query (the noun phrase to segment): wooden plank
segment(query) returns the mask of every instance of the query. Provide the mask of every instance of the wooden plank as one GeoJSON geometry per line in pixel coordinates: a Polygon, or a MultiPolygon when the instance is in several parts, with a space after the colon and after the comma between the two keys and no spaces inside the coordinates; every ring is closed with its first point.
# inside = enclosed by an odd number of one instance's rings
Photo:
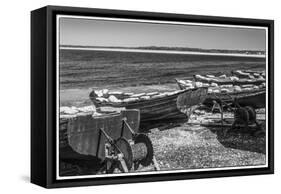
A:
{"type": "MultiPolygon", "coordinates": [[[[128,122],[135,132],[138,132],[139,128],[139,122],[140,116],[138,110],[124,110],[123,112],[114,114],[100,116],[98,117],[92,117],[92,115],[80,115],[76,117],[70,118],[67,123],[67,127],[63,126],[63,130],[61,129],[59,130],[63,133],[60,133],[60,155],[67,154],[70,158],[69,153],[74,154],[73,157],[77,154],[94,156],[99,158],[103,160],[105,156],[104,153],[105,144],[107,141],[103,134],[99,137],[101,127],[112,139],[120,138],[121,134],[123,118],[126,117],[128,122]],[[74,150],[71,152],[64,153],[64,150],[74,150]]],[[[123,136],[129,139],[133,138],[129,130],[124,130],[123,136]]]]}
{"type": "MultiPolygon", "coordinates": [[[[224,123],[225,124],[217,123],[210,122],[207,122],[203,123],[197,123],[200,125],[206,127],[224,127],[231,128],[232,126],[232,124],[224,123]]],[[[255,129],[258,127],[255,125],[248,125],[248,128],[251,129],[255,129]]],[[[237,124],[236,127],[243,127],[243,128],[246,126],[237,124]]]]}

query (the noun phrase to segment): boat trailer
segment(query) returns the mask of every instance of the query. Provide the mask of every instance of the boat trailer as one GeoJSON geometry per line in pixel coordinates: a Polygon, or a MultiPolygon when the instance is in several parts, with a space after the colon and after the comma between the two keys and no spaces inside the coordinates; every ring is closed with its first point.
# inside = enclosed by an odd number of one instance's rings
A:
{"type": "MultiPolygon", "coordinates": [[[[216,100],[213,100],[213,105],[211,109],[212,112],[218,111],[221,115],[219,125],[218,123],[217,126],[226,127],[230,127],[230,130],[233,130],[237,128],[244,128],[245,130],[249,130],[251,129],[253,131],[254,135],[258,135],[265,132],[264,131],[260,124],[257,120],[257,114],[254,108],[250,106],[247,106],[241,107],[236,98],[233,98],[229,95],[228,95],[231,100],[229,103],[226,102],[216,95],[215,94],[216,100]],[[227,122],[227,118],[226,120],[224,116],[224,110],[226,109],[234,113],[234,118],[232,119],[232,123],[227,122]]],[[[229,129],[224,131],[225,136],[229,130],[229,129]]],[[[205,126],[210,126],[210,124],[205,124],[205,126]]],[[[212,124],[214,126],[217,124],[212,124]]]]}

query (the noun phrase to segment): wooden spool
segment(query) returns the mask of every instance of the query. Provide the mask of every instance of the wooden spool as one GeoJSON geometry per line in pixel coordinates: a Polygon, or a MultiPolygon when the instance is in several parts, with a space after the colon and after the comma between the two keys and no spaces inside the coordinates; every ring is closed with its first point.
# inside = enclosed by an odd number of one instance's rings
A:
{"type": "Polygon", "coordinates": [[[145,143],[139,143],[131,145],[133,156],[133,160],[134,162],[138,161],[142,161],[140,160],[145,159],[148,153],[148,151],[147,147],[145,143]]]}
{"type": "Polygon", "coordinates": [[[153,159],[153,149],[152,144],[149,138],[149,137],[144,134],[137,134],[134,138],[132,143],[131,144],[124,138],[123,137],[119,138],[115,141],[115,146],[117,147],[112,147],[113,149],[109,152],[117,154],[122,153],[128,170],[132,170],[133,164],[140,164],[143,166],[147,166],[153,163],[152,161],[153,159]]]}
{"type": "Polygon", "coordinates": [[[142,134],[138,134],[137,136],[136,134],[136,140],[138,140],[130,144],[129,141],[122,137],[117,139],[115,142],[115,146],[111,146],[110,153],[115,155],[121,153],[123,154],[123,160],[124,158],[126,165],[126,169],[131,170],[133,166],[133,164],[141,164],[144,166],[146,166],[152,163],[153,156],[153,152],[152,145],[147,141],[150,141],[148,137],[146,135],[142,134]]]}
{"type": "Polygon", "coordinates": [[[154,152],[153,150],[153,146],[151,141],[147,135],[140,133],[141,134],[137,134],[133,139],[136,147],[137,149],[133,151],[136,152],[140,152],[136,154],[134,158],[134,162],[139,162],[142,166],[146,166],[150,165],[153,161],[154,152]]]}

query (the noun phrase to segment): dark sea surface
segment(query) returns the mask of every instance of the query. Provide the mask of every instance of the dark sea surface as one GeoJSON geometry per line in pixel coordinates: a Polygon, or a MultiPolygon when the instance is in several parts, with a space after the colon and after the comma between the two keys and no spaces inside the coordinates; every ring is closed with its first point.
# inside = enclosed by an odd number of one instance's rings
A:
{"type": "Polygon", "coordinates": [[[192,55],[193,54],[177,54],[155,53],[122,52],[110,51],[71,50],[60,49],[60,89],[74,89],[97,88],[104,88],[113,89],[116,87],[125,87],[149,85],[175,83],[175,78],[188,78],[195,74],[209,74],[228,73],[232,70],[243,69],[265,70],[265,58],[244,57],[224,56],[192,55]]]}

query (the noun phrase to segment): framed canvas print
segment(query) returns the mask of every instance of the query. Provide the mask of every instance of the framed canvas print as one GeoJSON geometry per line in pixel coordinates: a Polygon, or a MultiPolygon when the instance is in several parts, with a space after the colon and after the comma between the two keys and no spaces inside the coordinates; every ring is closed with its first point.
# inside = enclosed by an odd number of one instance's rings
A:
{"type": "Polygon", "coordinates": [[[31,182],[48,188],[61,187],[186,179],[265,174],[273,174],[273,121],[274,117],[273,80],[273,40],[274,22],[270,20],[202,16],[83,8],[48,6],[31,12],[31,182]]]}

